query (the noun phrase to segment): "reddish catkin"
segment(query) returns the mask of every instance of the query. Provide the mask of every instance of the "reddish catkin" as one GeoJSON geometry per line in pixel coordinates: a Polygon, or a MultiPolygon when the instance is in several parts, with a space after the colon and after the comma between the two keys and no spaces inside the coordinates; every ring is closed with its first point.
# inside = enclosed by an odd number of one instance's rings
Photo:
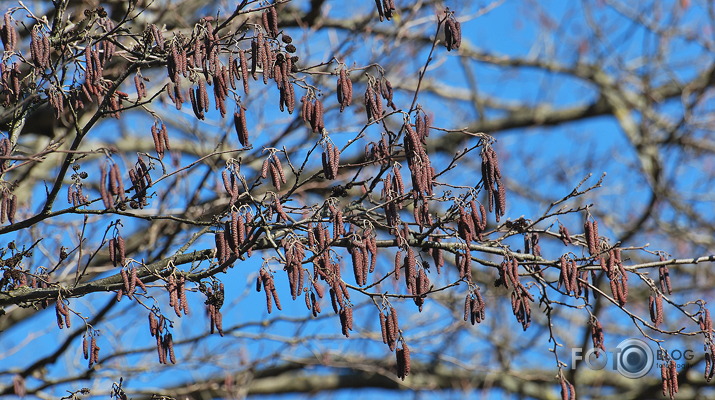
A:
{"type": "Polygon", "coordinates": [[[384,344],[387,344],[388,342],[386,323],[387,319],[386,315],[382,312],[379,312],[379,319],[381,330],[382,339],[384,344]]]}
{"type": "Polygon", "coordinates": [[[173,344],[173,338],[171,333],[167,333],[165,336],[165,340],[166,346],[168,350],[170,360],[172,364],[176,364],[176,360],[175,355],[173,344]]]}
{"type": "Polygon", "coordinates": [[[58,298],[55,305],[56,319],[57,324],[59,329],[63,329],[64,325],[64,316],[62,310],[61,300],[58,298]]]}
{"type": "Polygon", "coordinates": [[[163,51],[164,49],[164,39],[163,35],[161,31],[155,24],[151,24],[149,27],[153,38],[158,48],[163,51]]]}
{"type": "Polygon", "coordinates": [[[125,242],[121,235],[117,235],[116,242],[116,251],[117,249],[115,256],[120,266],[123,266],[125,262],[126,254],[126,247],[125,242]]]}
{"type": "Polygon", "coordinates": [[[90,356],[89,363],[90,367],[94,364],[98,362],[100,348],[98,346],[96,340],[96,336],[91,337],[90,348],[90,356]]]}
{"type": "Polygon", "coordinates": [[[157,349],[159,361],[160,364],[166,364],[166,356],[165,349],[163,345],[162,337],[159,335],[156,336],[157,349]]]}
{"type": "Polygon", "coordinates": [[[341,325],[342,334],[347,337],[350,337],[348,325],[347,312],[348,309],[352,310],[349,308],[341,308],[339,312],[339,317],[341,325]]]}
{"type": "Polygon", "coordinates": [[[585,231],[584,235],[586,240],[589,253],[589,254],[593,256],[597,253],[596,248],[593,237],[593,231],[592,233],[593,228],[592,224],[590,221],[586,221],[584,225],[584,231],[585,231]]]}
{"type": "Polygon", "coordinates": [[[705,355],[706,364],[704,374],[704,378],[706,382],[710,382],[715,376],[715,344],[711,343],[708,350],[705,355]]]}
{"type": "Polygon", "coordinates": [[[305,304],[307,309],[310,310],[312,309],[312,305],[311,298],[312,292],[305,291],[307,292],[304,293],[304,298],[305,304]]]}
{"type": "Polygon", "coordinates": [[[323,131],[324,127],[324,115],[323,104],[319,99],[315,99],[314,105],[312,110],[312,114],[311,125],[314,133],[319,133],[323,131]]]}
{"type": "Polygon", "coordinates": [[[150,312],[149,317],[149,319],[150,333],[152,337],[157,335],[159,331],[159,324],[156,318],[155,317],[153,312],[150,312]]]}
{"type": "Polygon", "coordinates": [[[159,132],[155,123],[151,128],[151,132],[153,141],[154,142],[155,150],[158,155],[160,159],[163,158],[164,153],[163,144],[163,139],[162,141],[159,135],[159,132]]]}
{"type": "Polygon", "coordinates": [[[147,290],[147,288],[143,281],[139,278],[138,273],[135,278],[135,282],[136,286],[139,286],[145,293],[149,292],[147,290]]]}
{"type": "MultiPolygon", "coordinates": [[[[229,177],[229,173],[225,168],[222,172],[222,180],[226,192],[230,197],[234,197],[233,186],[229,177]]],[[[232,173],[231,175],[231,179],[233,179],[232,173]]]]}
{"type": "Polygon", "coordinates": [[[403,340],[402,346],[404,347],[396,349],[397,371],[397,377],[404,381],[407,375],[409,375],[410,369],[410,355],[409,348],[403,340]]]}
{"type": "Polygon", "coordinates": [[[116,248],[116,240],[115,238],[111,238],[108,242],[108,251],[110,260],[113,264],[115,266],[117,265],[116,248]]]}
{"type": "Polygon", "coordinates": [[[184,276],[182,274],[179,279],[179,284],[178,288],[179,292],[179,299],[181,303],[181,307],[184,315],[189,315],[190,312],[186,295],[186,290],[185,285],[186,281],[184,276]]]}
{"type": "Polygon", "coordinates": [[[670,384],[669,391],[670,398],[673,399],[678,391],[678,375],[676,362],[674,360],[670,360],[668,367],[669,367],[670,384]]]}
{"type": "Polygon", "coordinates": [[[121,267],[120,273],[122,278],[123,284],[123,288],[122,288],[124,292],[127,296],[130,296],[129,287],[130,286],[129,282],[129,278],[127,273],[125,269],[121,267]]]}
{"type": "Polygon", "coordinates": [[[598,358],[600,356],[599,349],[605,351],[604,339],[604,335],[601,323],[598,319],[593,318],[590,322],[591,328],[591,335],[592,339],[593,347],[596,350],[595,353],[598,358]]]}
{"type": "Polygon", "coordinates": [[[89,350],[88,346],[89,344],[88,343],[86,334],[84,336],[83,334],[82,345],[83,356],[85,360],[88,360],[89,359],[89,355],[88,350],[89,350]]]}
{"type": "Polygon", "coordinates": [[[563,225],[559,224],[559,235],[560,239],[565,246],[568,246],[569,244],[573,244],[573,241],[567,228],[563,225]]]}
{"type": "Polygon", "coordinates": [[[234,124],[236,132],[238,136],[239,141],[243,147],[248,145],[248,135],[246,119],[245,110],[244,106],[239,106],[238,112],[234,113],[234,124]]]}
{"type": "Polygon", "coordinates": [[[335,178],[338,174],[339,164],[340,155],[341,153],[337,146],[332,146],[332,153],[330,159],[330,166],[332,170],[332,174],[335,178]]]}
{"type": "Polygon", "coordinates": [[[269,171],[269,168],[271,164],[270,159],[271,161],[271,157],[269,157],[265,159],[262,165],[261,171],[261,175],[260,175],[262,179],[266,179],[268,175],[269,171]]]}
{"type": "Polygon", "coordinates": [[[310,293],[312,305],[312,313],[314,317],[317,317],[320,312],[322,311],[321,308],[320,303],[317,298],[313,292],[310,293]]]}
{"type": "MultiPolygon", "coordinates": [[[[669,270],[667,266],[664,265],[659,267],[659,281],[662,293],[672,294],[672,290],[670,281],[670,277],[669,270]]],[[[661,254],[660,261],[665,261],[665,256],[664,258],[661,254]]]]}
{"type": "Polygon", "coordinates": [[[388,338],[391,339],[388,343],[390,346],[390,350],[393,351],[395,347],[399,334],[398,316],[396,311],[394,307],[390,306],[389,322],[388,329],[388,338]]]}
{"type": "Polygon", "coordinates": [[[592,223],[591,233],[592,237],[591,242],[593,244],[594,248],[594,254],[598,253],[599,251],[600,237],[598,229],[598,222],[594,220],[592,223]]]}

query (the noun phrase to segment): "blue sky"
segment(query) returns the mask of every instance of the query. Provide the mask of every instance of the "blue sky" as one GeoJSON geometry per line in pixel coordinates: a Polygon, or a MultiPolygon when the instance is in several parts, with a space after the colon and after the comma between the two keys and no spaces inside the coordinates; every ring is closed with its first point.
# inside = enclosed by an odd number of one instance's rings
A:
{"type": "MultiPolygon", "coordinates": [[[[642,207],[646,190],[630,147],[614,119],[602,116],[555,127],[538,127],[496,133],[503,175],[550,201],[564,196],[584,177],[578,173],[588,169],[595,176],[587,182],[594,183],[603,171],[608,173],[602,189],[585,197],[585,202],[598,201],[594,215],[613,213],[617,219],[628,220],[642,207]]],[[[237,367],[242,357],[253,360],[271,356],[288,348],[283,342],[290,331],[301,337],[320,337],[294,349],[296,357],[317,354],[363,353],[388,359],[394,357],[383,344],[365,340],[369,330],[378,329],[375,306],[356,296],[356,318],[366,330],[355,332],[350,340],[340,340],[340,323],[324,302],[324,317],[305,325],[279,321],[267,327],[254,325],[267,320],[263,294],[251,289],[262,259],[258,256],[239,263],[220,279],[227,285],[224,326],[249,324],[229,338],[212,337],[195,346],[179,346],[177,356],[217,353],[226,367],[237,367]],[[255,336],[266,334],[278,340],[255,340],[255,336]]],[[[563,2],[507,1],[485,15],[463,23],[464,35],[478,50],[510,57],[546,59],[569,65],[580,56],[572,51],[579,36],[588,35],[581,8],[587,2],[563,2]],[[555,28],[555,33],[546,33],[536,21],[555,28]]],[[[480,93],[508,102],[556,107],[584,104],[595,100],[596,92],[589,82],[532,69],[503,69],[481,62],[468,62],[466,68],[477,77],[480,93]]],[[[533,340],[537,347],[525,349],[523,355],[514,356],[513,366],[554,368],[554,357],[546,350],[548,334],[536,324],[524,334],[505,303],[488,304],[487,324],[459,332],[455,338],[470,348],[444,352],[468,364],[485,362],[488,368],[497,362],[484,336],[508,330],[523,341],[533,340]],[[504,307],[506,318],[498,317],[504,307]]],[[[54,328],[54,315],[50,311],[13,328],[2,339],[7,348],[23,346],[0,361],[0,366],[26,367],[37,355],[52,350],[47,344],[66,339],[68,332],[54,328]],[[27,342],[26,333],[35,331],[41,335],[27,342]]],[[[606,7],[595,7],[594,19],[606,21],[614,41],[588,54],[599,54],[603,59],[585,59],[590,62],[604,62],[606,71],[615,70],[620,62],[635,63],[648,44],[650,36],[606,7]]],[[[158,366],[154,352],[107,361],[98,390],[111,386],[113,363],[138,366],[150,364],[152,372],[126,381],[126,388],[133,389],[166,385],[195,380],[222,369],[184,362],[174,369],[158,366]]],[[[153,346],[146,321],[146,313],[125,300],[112,311],[114,325],[100,324],[99,347],[117,349],[153,346]]],[[[255,155],[295,117],[275,112],[276,92],[252,81],[253,92],[242,100],[252,104],[266,102],[272,106],[247,112],[255,155]]],[[[312,53],[303,55],[302,34],[294,33],[302,59],[312,62],[325,61],[327,51],[316,51],[314,43],[332,44],[347,41],[345,48],[366,44],[368,48],[358,48],[343,59],[349,65],[362,65],[367,60],[376,61],[400,51],[400,47],[382,55],[383,39],[355,43],[338,30],[311,35],[312,53]]],[[[447,100],[426,92],[419,97],[420,104],[435,115],[434,125],[457,128],[477,118],[472,105],[447,100]]],[[[438,319],[451,311],[433,302],[419,315],[405,303],[401,319],[408,340],[445,329],[449,322],[438,319]]],[[[183,111],[170,113],[171,121],[180,126],[189,120],[208,151],[212,143],[204,140],[225,136],[231,145],[238,147],[230,119],[221,120],[216,112],[208,112],[206,122],[195,123],[187,103],[183,111]]],[[[455,57],[439,46],[428,77],[458,87],[465,85],[464,68],[455,57]]],[[[175,341],[205,333],[209,325],[203,310],[203,296],[191,296],[190,303],[194,318],[175,319],[173,330],[175,341]]],[[[281,265],[274,261],[268,263],[275,273],[284,310],[270,315],[287,318],[309,315],[301,298],[291,301],[287,294],[287,281],[281,265]]],[[[121,128],[122,135],[149,134],[146,122],[152,118],[135,113],[120,120],[104,122],[96,137],[104,138],[121,128]]],[[[353,138],[364,117],[355,105],[343,116],[331,111],[331,120],[344,122],[345,129],[329,129],[332,141],[343,147],[353,138]]],[[[691,42],[678,42],[671,52],[674,73],[683,79],[692,76],[694,68],[675,63],[698,58],[703,50],[691,42]]],[[[68,370],[82,371],[80,340],[74,340],[70,349],[49,371],[56,377],[68,370]]],[[[540,214],[545,205],[515,194],[510,196],[507,218],[540,214]]],[[[403,56],[406,62],[394,67],[410,81],[428,56],[425,51],[403,56]]],[[[78,312],[88,316],[104,304],[109,295],[102,293],[71,301],[78,312]]],[[[302,132],[283,145],[304,144],[292,158],[300,161],[320,138],[302,132]]],[[[383,396],[385,392],[377,390],[343,390],[336,398],[383,396]]],[[[427,361],[441,344],[437,341],[413,354],[417,360],[427,361]]],[[[633,328],[607,338],[607,347],[614,347],[622,339],[639,333],[633,328]]],[[[558,218],[578,233],[583,225],[583,215],[558,218]]],[[[145,226],[122,217],[124,237],[145,226]]],[[[483,287],[488,303],[500,301],[503,294],[491,287],[483,287]]],[[[677,101],[663,104],[664,114],[677,116],[682,111],[677,101]]],[[[676,246],[657,237],[652,245],[677,254],[676,246]]],[[[555,258],[564,250],[558,245],[546,243],[543,251],[555,258]]],[[[684,16],[696,31],[700,21],[693,7],[684,16]]],[[[243,165],[242,170],[251,182],[261,165],[243,165]]],[[[386,251],[378,269],[389,270],[394,251],[386,251]]],[[[413,94],[400,92],[395,102],[406,109],[413,94]]],[[[213,246],[213,235],[206,235],[194,245],[199,249],[213,246]]],[[[418,398],[431,395],[409,392],[389,394],[396,398],[418,398]]],[[[434,21],[428,18],[414,29],[434,32],[434,21]]],[[[683,188],[698,191],[695,178],[678,181],[683,188]]],[[[324,87],[334,86],[335,76],[310,81],[324,87]]],[[[197,168],[189,174],[191,184],[202,178],[206,169],[197,168]]],[[[283,395],[285,399],[336,397],[332,395],[283,395]]],[[[443,284],[457,279],[453,271],[434,280],[443,284]]],[[[441,398],[462,398],[464,392],[440,392],[441,398]]],[[[452,292],[454,297],[463,299],[466,289],[463,284],[452,292]]],[[[120,162],[124,171],[133,165],[133,154],[120,162]]],[[[331,1],[330,14],[338,17],[345,14],[331,1]]],[[[523,245],[519,236],[504,242],[516,248],[523,245]]],[[[167,308],[166,294],[155,295],[160,307],[167,308]]],[[[458,170],[448,177],[458,182],[466,176],[458,170]]],[[[503,394],[497,390],[487,392],[486,398],[502,398],[503,394]]],[[[559,339],[568,342],[581,340],[581,333],[559,339]]],[[[356,85],[356,99],[359,104],[365,86],[356,85]]],[[[619,235],[603,223],[602,235],[619,235]]],[[[177,189],[167,185],[156,189],[159,194],[177,189]]],[[[190,184],[176,192],[189,194],[194,187],[190,184]]],[[[472,14],[455,6],[458,17],[472,14]]],[[[91,236],[96,239],[104,229],[95,227],[91,236]]],[[[56,229],[49,220],[40,227],[49,230],[56,229]]],[[[203,198],[215,196],[213,190],[204,190],[203,198]]],[[[179,159],[181,165],[193,161],[191,156],[179,159]]],[[[367,134],[374,138],[379,131],[370,127],[367,134]]],[[[180,206],[186,197],[176,196],[175,205],[180,206]]],[[[346,156],[363,150],[359,147],[346,151],[346,156]]],[[[28,239],[30,232],[19,232],[17,237],[28,239]]],[[[482,267],[485,274],[495,274],[495,270],[482,267]]],[[[488,117],[499,116],[499,112],[491,110],[488,117]]],[[[571,318],[573,313],[565,313],[558,318],[571,318]]],[[[389,26],[390,22],[376,23],[378,27],[389,26]]],[[[67,220],[76,220],[82,216],[68,216],[67,220]]],[[[64,386],[53,394],[63,394],[64,386]]],[[[15,239],[14,234],[0,241],[15,239]]],[[[624,317],[613,315],[616,322],[624,317]]]]}

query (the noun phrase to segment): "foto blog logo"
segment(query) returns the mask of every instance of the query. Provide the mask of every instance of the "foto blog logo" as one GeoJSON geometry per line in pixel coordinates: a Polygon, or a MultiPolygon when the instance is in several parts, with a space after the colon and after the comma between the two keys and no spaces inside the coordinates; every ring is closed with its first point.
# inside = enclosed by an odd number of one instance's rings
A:
{"type": "Polygon", "coordinates": [[[601,370],[609,366],[613,370],[628,378],[634,379],[642,377],[649,373],[656,362],[660,368],[661,362],[675,360],[679,369],[687,365],[682,360],[689,361],[694,357],[693,351],[676,349],[669,352],[660,348],[655,353],[646,342],[640,339],[630,338],[623,341],[614,349],[596,352],[596,349],[571,348],[571,365],[573,369],[577,361],[583,360],[586,366],[593,370],[601,370]]]}

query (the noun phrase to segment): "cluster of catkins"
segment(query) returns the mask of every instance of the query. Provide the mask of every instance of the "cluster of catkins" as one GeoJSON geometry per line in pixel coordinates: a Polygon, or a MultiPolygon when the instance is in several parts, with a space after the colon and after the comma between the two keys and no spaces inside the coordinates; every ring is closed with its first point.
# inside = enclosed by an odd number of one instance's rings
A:
{"type": "Polygon", "coordinates": [[[170,146],[168,134],[166,126],[163,122],[160,126],[158,121],[152,125],[151,130],[152,138],[155,146],[155,150],[160,159],[163,158],[165,151],[171,149],[170,146]]]}
{"type": "Polygon", "coordinates": [[[176,359],[173,346],[173,338],[171,333],[166,329],[167,321],[164,316],[159,314],[159,320],[155,316],[155,311],[153,308],[149,315],[149,324],[151,337],[152,336],[156,338],[158,358],[161,364],[168,364],[167,359],[168,354],[168,359],[172,364],[176,364],[176,359]]]}
{"type": "Polygon", "coordinates": [[[459,207],[458,234],[460,238],[464,240],[466,244],[471,244],[471,243],[483,240],[482,233],[486,228],[487,224],[487,217],[485,208],[481,203],[478,207],[476,203],[473,199],[469,204],[469,212],[462,204],[459,207]]]}
{"type": "Polygon", "coordinates": [[[667,364],[667,366],[664,362],[661,366],[662,392],[663,396],[668,396],[671,400],[674,399],[675,395],[678,391],[678,378],[677,365],[674,360],[670,360],[667,364]]]}
{"type": "Polygon", "coordinates": [[[0,224],[5,223],[6,220],[10,222],[11,224],[14,223],[16,210],[17,210],[17,196],[9,191],[8,189],[0,190],[0,224]]]}
{"type": "Polygon", "coordinates": [[[377,253],[377,246],[376,237],[372,229],[365,229],[361,235],[355,233],[348,236],[350,237],[347,248],[351,258],[356,283],[360,286],[366,286],[368,273],[373,273],[376,267],[377,253]]]}
{"type": "Polygon", "coordinates": [[[205,302],[207,314],[209,316],[210,332],[212,335],[216,330],[220,336],[223,336],[222,316],[220,309],[224,302],[224,284],[222,283],[215,282],[210,286],[201,284],[198,289],[208,297],[205,302]]]}
{"type": "MultiPolygon", "coordinates": [[[[331,250],[331,238],[328,229],[323,222],[314,225],[311,221],[308,225],[308,241],[309,249],[316,255],[313,260],[314,267],[312,284],[316,293],[320,298],[323,290],[317,279],[323,279],[330,287],[329,292],[333,311],[339,315],[343,335],[348,336],[353,327],[352,306],[350,299],[350,295],[346,285],[341,276],[340,264],[332,260],[330,256],[331,250]]],[[[334,208],[331,212],[333,216],[334,234],[332,238],[336,239],[338,235],[344,235],[345,233],[340,212],[328,202],[328,208],[334,208]]],[[[359,270],[358,274],[363,275],[359,270]]]]}
{"type": "Polygon", "coordinates": [[[302,266],[302,261],[305,256],[305,247],[301,241],[294,237],[287,237],[281,240],[282,247],[284,248],[285,257],[284,270],[287,272],[290,290],[292,299],[294,300],[302,293],[303,289],[304,270],[302,266]]]}
{"type": "Polygon", "coordinates": [[[562,400],[576,400],[576,396],[575,389],[572,383],[567,380],[563,375],[560,376],[561,396],[562,400]]]}
{"type": "Polygon", "coordinates": [[[85,360],[88,360],[88,367],[91,368],[93,364],[98,363],[99,359],[99,352],[100,348],[97,344],[96,334],[91,334],[89,338],[87,334],[83,335],[82,346],[83,356],[85,360]]]}
{"type": "Polygon", "coordinates": [[[100,180],[100,193],[105,209],[111,209],[114,207],[116,197],[112,197],[117,195],[122,203],[126,200],[126,197],[120,170],[117,164],[113,163],[107,173],[105,165],[101,165],[100,170],[101,177],[100,180]],[[106,182],[106,187],[104,183],[104,182],[106,182]]]}
{"type": "Polygon", "coordinates": [[[174,274],[170,274],[167,279],[166,288],[169,294],[169,306],[173,308],[177,316],[181,318],[183,310],[183,315],[189,315],[189,308],[186,296],[186,280],[184,274],[179,274],[177,279],[174,274]]]}
{"type": "MultiPolygon", "coordinates": [[[[45,81],[51,86],[44,89],[50,104],[54,109],[58,118],[63,114],[65,101],[72,102],[75,109],[81,109],[88,103],[96,102],[105,106],[107,115],[118,117],[122,108],[121,101],[128,98],[127,94],[116,90],[110,94],[112,83],[103,78],[103,72],[115,53],[116,44],[104,35],[85,35],[87,42],[82,46],[63,46],[56,51],[69,51],[76,48],[82,53],[72,54],[73,58],[84,64],[85,78],[84,83],[72,82],[66,90],[63,86],[53,86],[50,79],[45,81]]],[[[0,37],[4,46],[6,63],[0,64],[0,89],[1,103],[5,106],[19,102],[25,93],[25,89],[35,90],[34,82],[24,78],[27,76],[44,78],[46,70],[52,67],[52,46],[48,31],[49,27],[44,24],[36,24],[30,32],[29,54],[23,54],[18,47],[19,36],[12,16],[14,9],[4,14],[0,37]],[[24,77],[19,64],[24,63],[31,68],[24,77]],[[19,61],[8,64],[16,53],[19,61]]],[[[85,20],[92,20],[96,25],[86,29],[99,29],[101,33],[112,32],[116,25],[107,17],[107,13],[102,7],[85,11],[85,20]]]]}
{"type": "Polygon", "coordinates": [[[340,105],[340,112],[344,111],[345,108],[351,104],[353,95],[353,85],[351,80],[349,77],[349,72],[347,72],[345,68],[341,68],[338,77],[336,94],[338,102],[340,105]]]}
{"type": "Polygon", "coordinates": [[[600,259],[601,267],[606,273],[610,281],[610,285],[614,300],[620,305],[626,304],[628,295],[628,276],[621,260],[621,251],[619,248],[609,249],[608,257],[601,257],[600,259]]]}
{"type": "Polygon", "coordinates": [[[523,285],[519,279],[518,266],[518,261],[514,258],[507,258],[499,265],[499,277],[494,284],[497,286],[504,285],[507,289],[511,285],[513,289],[511,293],[511,303],[513,312],[519,322],[525,331],[529,327],[531,319],[531,312],[530,303],[534,302],[534,298],[523,285]]]}
{"type": "Polygon", "coordinates": [[[479,323],[485,319],[485,303],[481,295],[479,288],[477,287],[469,290],[465,299],[464,310],[464,321],[470,321],[472,325],[479,323]]]}
{"type": "Polygon", "coordinates": [[[123,267],[125,262],[126,256],[126,247],[125,242],[121,235],[117,234],[116,237],[111,238],[108,243],[109,258],[115,267],[118,266],[123,267]]]}
{"type": "Polygon", "coordinates": [[[448,11],[448,15],[445,21],[445,44],[449,52],[453,49],[459,49],[461,45],[462,36],[461,31],[461,25],[459,21],[455,18],[453,14],[448,11]]]}
{"type": "Polygon", "coordinates": [[[606,351],[604,343],[604,333],[600,321],[593,315],[590,321],[591,333],[592,342],[596,357],[600,356],[599,350],[606,351]]]}
{"type": "Polygon", "coordinates": [[[425,139],[429,134],[428,118],[425,116],[419,124],[420,116],[416,115],[416,127],[421,129],[415,130],[408,122],[404,126],[405,131],[404,142],[404,147],[408,166],[410,170],[414,197],[419,199],[426,200],[426,197],[433,194],[434,179],[435,171],[431,164],[425,148],[425,139]]]}
{"type": "Polygon", "coordinates": [[[124,286],[117,290],[117,301],[121,301],[124,295],[132,299],[136,291],[136,288],[139,287],[146,293],[147,289],[145,285],[142,280],[138,276],[138,272],[136,267],[132,267],[129,271],[123,268],[120,269],[120,272],[124,286]]]}
{"type": "Polygon", "coordinates": [[[387,344],[391,351],[396,351],[396,366],[398,378],[403,380],[410,374],[410,352],[405,340],[401,336],[398,324],[397,311],[391,306],[390,306],[379,312],[380,323],[383,343],[387,344]],[[398,341],[402,341],[402,348],[397,348],[398,341]]]}
{"type": "Polygon", "coordinates": [[[276,190],[280,191],[282,184],[287,183],[286,177],[283,169],[282,164],[275,152],[271,152],[270,156],[263,161],[261,172],[261,178],[266,179],[270,172],[271,179],[274,186],[276,190]]]}
{"type": "Polygon", "coordinates": [[[483,188],[487,191],[488,207],[489,212],[494,211],[497,224],[500,220],[500,217],[505,214],[506,204],[506,192],[505,187],[501,181],[501,173],[496,153],[491,146],[485,145],[482,151],[482,172],[483,188]]]}
{"type": "Polygon", "coordinates": [[[62,330],[64,325],[68,328],[72,327],[71,326],[70,319],[70,311],[68,306],[62,298],[58,297],[55,304],[56,318],[58,327],[62,330]]]}
{"type": "Polygon", "coordinates": [[[322,154],[322,165],[324,174],[327,179],[332,180],[337,177],[339,167],[340,151],[332,142],[328,141],[325,146],[324,150],[322,154]]]}
{"type": "Polygon", "coordinates": [[[563,254],[560,259],[560,274],[557,288],[559,289],[563,286],[567,294],[572,293],[575,295],[579,290],[579,284],[578,280],[579,276],[578,267],[574,259],[569,259],[563,254]]]}
{"type": "Polygon", "coordinates": [[[240,193],[238,185],[239,184],[239,180],[234,172],[232,168],[227,168],[222,171],[222,179],[226,192],[231,198],[230,204],[235,204],[238,199],[240,193]]]}
{"type": "Polygon", "coordinates": [[[259,275],[256,282],[256,289],[259,293],[262,287],[266,295],[267,312],[270,313],[272,312],[272,307],[274,301],[276,306],[280,310],[282,309],[279,297],[275,287],[273,275],[265,268],[261,268],[259,275]]]}
{"type": "Polygon", "coordinates": [[[322,102],[317,98],[311,98],[307,96],[302,96],[301,101],[302,105],[301,110],[301,115],[304,122],[309,125],[314,133],[322,133],[325,127],[324,122],[324,111],[322,102]]]}
{"type": "Polygon", "coordinates": [[[224,273],[234,261],[245,253],[250,257],[252,253],[251,246],[246,244],[252,242],[250,231],[253,220],[253,215],[249,208],[244,208],[243,211],[233,209],[230,214],[230,218],[224,224],[224,229],[215,231],[216,256],[218,264],[224,266],[224,273]]]}
{"type": "Polygon", "coordinates": [[[140,156],[139,156],[135,167],[128,171],[131,182],[135,191],[135,193],[129,204],[133,209],[142,208],[148,204],[147,195],[147,190],[152,186],[152,181],[149,170],[149,167],[140,156]]]}

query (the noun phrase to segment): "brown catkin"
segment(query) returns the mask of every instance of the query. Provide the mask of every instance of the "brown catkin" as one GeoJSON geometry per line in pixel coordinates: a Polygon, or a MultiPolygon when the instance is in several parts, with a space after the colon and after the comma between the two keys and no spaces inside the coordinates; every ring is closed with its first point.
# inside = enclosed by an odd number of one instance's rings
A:
{"type": "Polygon", "coordinates": [[[124,268],[120,268],[120,273],[122,278],[123,284],[124,285],[122,289],[123,289],[125,294],[127,294],[127,296],[130,296],[129,286],[130,286],[128,274],[124,268]]]}
{"type": "Polygon", "coordinates": [[[130,271],[131,271],[129,275],[129,287],[128,294],[130,299],[135,292],[136,288],[136,283],[138,279],[137,276],[137,271],[135,267],[132,267],[130,271]]]}
{"type": "Polygon", "coordinates": [[[382,339],[384,344],[387,344],[388,342],[386,323],[387,319],[384,313],[380,312],[379,313],[379,318],[381,330],[382,339]]]}
{"type": "Polygon", "coordinates": [[[395,280],[399,280],[401,266],[402,268],[403,260],[402,251],[398,250],[395,257],[394,268],[394,270],[395,280]]]}
{"type": "Polygon", "coordinates": [[[656,320],[654,321],[656,325],[660,324],[664,322],[663,301],[662,302],[663,299],[662,294],[658,294],[655,299],[656,316],[656,320]]]}
{"type": "Polygon", "coordinates": [[[592,223],[591,234],[592,235],[591,242],[593,244],[594,248],[594,254],[598,253],[599,251],[599,244],[600,238],[598,230],[598,222],[594,220],[592,223]]]}
{"type": "Polygon", "coordinates": [[[668,368],[664,362],[661,366],[661,372],[662,392],[663,396],[669,396],[670,389],[670,377],[668,368]]]}
{"type": "Polygon", "coordinates": [[[224,261],[223,256],[225,252],[224,248],[225,240],[224,235],[224,231],[216,231],[215,235],[215,239],[217,262],[218,260],[219,264],[223,264],[224,261]]]}
{"type": "Polygon", "coordinates": [[[410,352],[407,344],[403,341],[401,349],[397,349],[396,353],[397,361],[397,377],[403,380],[409,375],[411,367],[410,364],[410,352]]]}
{"type": "Polygon", "coordinates": [[[584,234],[586,241],[588,249],[590,255],[594,255],[597,253],[595,244],[593,240],[593,235],[592,231],[593,227],[590,221],[586,221],[584,225],[584,229],[585,233],[584,234]]]}
{"type": "Polygon", "coordinates": [[[323,104],[319,99],[315,99],[312,115],[311,125],[314,133],[319,133],[323,131],[324,125],[324,115],[323,104]]]}
{"type": "Polygon", "coordinates": [[[98,346],[96,342],[96,336],[91,337],[90,348],[90,358],[89,362],[90,366],[98,362],[100,348],[98,346]]]}
{"type": "Polygon", "coordinates": [[[116,249],[117,251],[115,255],[120,266],[123,266],[125,262],[126,247],[124,239],[119,235],[117,235],[116,242],[116,249]]]}
{"type": "Polygon", "coordinates": [[[59,329],[63,329],[64,325],[64,321],[62,309],[62,306],[60,298],[58,298],[55,305],[56,319],[59,329]]]}
{"type": "Polygon", "coordinates": [[[672,399],[678,391],[678,375],[676,362],[672,359],[669,364],[670,386],[670,398],[672,399]]]}
{"type": "Polygon", "coordinates": [[[339,167],[340,151],[337,146],[332,146],[332,154],[330,158],[330,166],[332,170],[332,174],[335,178],[338,174],[339,167]]]}
{"type": "Polygon", "coordinates": [[[158,334],[159,330],[159,324],[156,318],[155,317],[153,312],[150,312],[149,317],[150,332],[151,336],[155,336],[158,334]]]}
{"type": "Polygon", "coordinates": [[[86,335],[84,335],[82,341],[82,346],[83,356],[85,360],[88,360],[89,356],[88,350],[88,343],[86,335]]]}
{"type": "Polygon", "coordinates": [[[138,286],[146,293],[148,292],[146,286],[139,276],[137,275],[135,280],[135,284],[138,286]]]}
{"type": "Polygon", "coordinates": [[[115,238],[111,238],[108,243],[108,251],[110,260],[113,264],[115,266],[117,265],[116,248],[116,240],[115,238]]]}
{"type": "Polygon", "coordinates": [[[561,377],[560,382],[561,392],[560,392],[562,400],[569,400],[570,397],[568,384],[565,378],[561,377]]]}
{"type": "Polygon", "coordinates": [[[282,310],[282,309],[279,297],[277,291],[274,286],[271,292],[273,297],[273,300],[278,310],[282,310]]]}
{"type": "Polygon", "coordinates": [[[166,346],[167,346],[171,363],[176,365],[176,360],[174,351],[173,342],[173,338],[171,333],[167,333],[165,337],[166,346]]]}
{"type": "Polygon", "coordinates": [[[345,337],[350,337],[348,325],[347,312],[347,308],[341,308],[339,312],[339,317],[341,325],[342,333],[345,337]]]}
{"type": "Polygon", "coordinates": [[[248,146],[248,135],[246,119],[245,110],[244,106],[239,106],[239,111],[234,114],[234,119],[235,129],[238,136],[240,142],[242,146],[248,146]]]}

